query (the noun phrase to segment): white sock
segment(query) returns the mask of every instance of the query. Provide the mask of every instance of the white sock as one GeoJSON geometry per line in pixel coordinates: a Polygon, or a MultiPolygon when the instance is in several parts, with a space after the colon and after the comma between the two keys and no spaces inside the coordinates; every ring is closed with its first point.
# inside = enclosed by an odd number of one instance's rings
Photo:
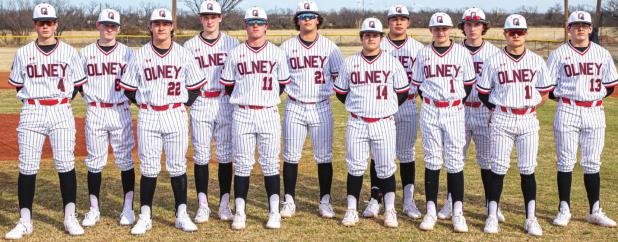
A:
{"type": "Polygon", "coordinates": [[[240,214],[244,215],[245,213],[245,200],[241,198],[236,198],[235,201],[235,210],[236,214],[240,214]]]}
{"type": "Polygon", "coordinates": [[[527,216],[530,220],[530,218],[535,218],[535,200],[532,200],[528,202],[527,211],[527,216]]]}
{"type": "Polygon", "coordinates": [[[325,195],[321,198],[320,203],[330,203],[330,196],[331,195],[327,194],[325,195]]]}
{"type": "Polygon", "coordinates": [[[498,205],[496,201],[490,201],[488,207],[488,216],[490,216],[497,217],[497,213],[498,205]]]}
{"type": "Polygon", "coordinates": [[[395,201],[395,193],[393,192],[389,192],[385,194],[384,195],[384,207],[385,211],[392,209],[394,209],[395,201]]]}
{"type": "Polygon", "coordinates": [[[452,200],[451,193],[448,193],[447,198],[446,204],[447,206],[451,206],[452,204],[452,200]]]}
{"type": "Polygon", "coordinates": [[[198,201],[199,207],[206,207],[208,206],[208,202],[207,195],[204,193],[200,192],[199,194],[198,192],[198,201]]]}
{"type": "Polygon", "coordinates": [[[294,204],[295,203],[294,199],[291,195],[287,194],[286,193],[284,197],[285,201],[285,202],[289,202],[294,204]]]}
{"type": "Polygon", "coordinates": [[[225,193],[225,194],[221,196],[219,207],[222,208],[230,207],[229,206],[229,193],[225,193]]]}
{"type": "Polygon", "coordinates": [[[146,218],[150,219],[151,217],[151,208],[149,206],[143,205],[145,206],[141,206],[140,211],[140,215],[142,215],[146,218]]]}
{"type": "Polygon", "coordinates": [[[560,204],[560,210],[564,210],[568,212],[570,212],[570,209],[567,202],[565,201],[561,201],[560,204]]]}
{"type": "Polygon", "coordinates": [[[133,191],[130,191],[126,193],[124,199],[124,204],[123,211],[132,211],[133,209],[133,191]]]}
{"type": "Polygon", "coordinates": [[[97,197],[94,195],[89,195],[90,204],[90,208],[93,209],[97,210],[97,211],[99,210],[99,206],[97,197]]]}
{"type": "Polygon", "coordinates": [[[434,202],[432,201],[428,201],[426,205],[427,209],[427,213],[428,215],[437,216],[436,213],[436,207],[434,202]]]}
{"type": "Polygon", "coordinates": [[[457,201],[453,204],[453,208],[452,213],[453,215],[458,214],[463,214],[463,203],[461,201],[457,201]]]}
{"type": "Polygon", "coordinates": [[[22,208],[20,211],[20,218],[26,222],[29,223],[31,223],[31,214],[30,209],[26,208],[22,208]]]}
{"type": "Polygon", "coordinates": [[[347,209],[350,210],[357,210],[357,200],[354,196],[350,195],[348,195],[347,198],[347,209]]]}
{"type": "Polygon", "coordinates": [[[597,201],[593,204],[592,211],[593,213],[597,212],[600,208],[600,204],[599,201],[597,201]]]}
{"type": "Polygon", "coordinates": [[[182,216],[187,214],[186,209],[186,204],[180,204],[177,209],[177,212],[176,217],[182,216]]]}
{"type": "MultiPolygon", "coordinates": [[[[269,197],[270,212],[273,213],[279,213],[279,205],[280,201],[279,196],[278,194],[274,194],[269,197]]],[[[288,196],[287,194],[286,196],[288,196]]]]}
{"type": "Polygon", "coordinates": [[[414,186],[413,184],[409,184],[405,186],[403,190],[403,203],[404,207],[409,205],[413,203],[414,199],[413,197],[414,191],[414,186]]]}
{"type": "Polygon", "coordinates": [[[72,203],[69,203],[65,206],[64,213],[65,216],[64,217],[65,221],[72,217],[74,215],[75,211],[75,204],[71,202],[72,203]]]}

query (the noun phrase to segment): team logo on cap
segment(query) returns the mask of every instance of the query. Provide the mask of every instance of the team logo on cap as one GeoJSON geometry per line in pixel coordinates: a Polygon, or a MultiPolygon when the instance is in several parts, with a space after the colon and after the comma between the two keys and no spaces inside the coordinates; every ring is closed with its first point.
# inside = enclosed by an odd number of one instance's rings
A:
{"type": "Polygon", "coordinates": [[[397,13],[402,13],[402,11],[401,7],[396,7],[395,10],[397,13]]]}
{"type": "Polygon", "coordinates": [[[209,10],[213,10],[213,4],[212,3],[208,3],[207,5],[207,9],[209,10]]]}
{"type": "Polygon", "coordinates": [[[476,12],[472,12],[471,11],[470,16],[473,20],[476,16],[477,15],[476,12]]]}
{"type": "Polygon", "coordinates": [[[441,16],[437,16],[436,22],[437,21],[439,23],[443,23],[443,17],[441,16]]]}
{"type": "Polygon", "coordinates": [[[514,26],[520,26],[520,23],[519,18],[514,18],[513,21],[512,20],[514,26]]]}
{"type": "Polygon", "coordinates": [[[310,8],[310,3],[304,3],[304,9],[309,10],[310,8]]]}
{"type": "Polygon", "coordinates": [[[116,19],[115,18],[115,16],[114,12],[108,12],[108,18],[112,20],[116,19]]]}
{"type": "Polygon", "coordinates": [[[584,17],[584,13],[578,13],[578,17],[580,20],[584,20],[585,18],[584,17]]]}
{"type": "Polygon", "coordinates": [[[160,10],[159,12],[159,16],[165,18],[166,16],[165,10],[160,10]]]}
{"type": "Polygon", "coordinates": [[[40,11],[42,15],[48,15],[48,9],[46,7],[42,7],[40,11]]]}
{"type": "Polygon", "coordinates": [[[256,9],[252,11],[252,15],[255,17],[258,17],[258,10],[256,9]]]}
{"type": "Polygon", "coordinates": [[[375,22],[373,21],[369,21],[369,23],[368,24],[370,28],[375,28],[375,22]]]}

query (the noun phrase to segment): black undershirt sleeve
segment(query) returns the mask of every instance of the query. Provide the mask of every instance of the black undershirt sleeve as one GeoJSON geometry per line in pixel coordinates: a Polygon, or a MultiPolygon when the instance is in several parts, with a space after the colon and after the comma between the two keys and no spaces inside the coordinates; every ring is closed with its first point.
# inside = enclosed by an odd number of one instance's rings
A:
{"type": "Polygon", "coordinates": [[[465,88],[466,95],[463,99],[463,102],[465,102],[469,96],[472,91],[473,85],[464,85],[464,90],[465,88]]]}
{"type": "Polygon", "coordinates": [[[490,94],[484,94],[480,93],[478,94],[479,98],[483,104],[491,110],[492,110],[496,107],[495,106],[493,103],[489,102],[489,98],[490,94]]]}
{"type": "Polygon", "coordinates": [[[606,88],[607,92],[606,96],[604,97],[608,97],[613,94],[614,90],[614,87],[609,87],[611,88],[606,88]]]}
{"type": "Polygon", "coordinates": [[[225,86],[225,91],[227,95],[231,96],[233,92],[234,88],[233,84],[232,86],[225,86]]]}
{"type": "Polygon", "coordinates": [[[281,96],[283,93],[285,89],[285,86],[287,86],[283,84],[279,84],[279,95],[281,96]]]}
{"type": "Polygon", "coordinates": [[[422,91],[419,89],[421,88],[417,89],[417,93],[421,100],[422,102],[423,98],[422,91]]]}
{"type": "Polygon", "coordinates": [[[556,101],[558,101],[554,93],[554,91],[549,92],[549,96],[548,94],[549,99],[556,101]]]}
{"type": "Polygon", "coordinates": [[[136,103],[134,104],[138,103],[136,101],[136,91],[132,91],[124,90],[124,92],[125,96],[129,99],[131,103],[136,103]]]}
{"type": "Polygon", "coordinates": [[[407,100],[408,96],[409,93],[407,92],[403,92],[405,93],[399,93],[397,94],[398,104],[400,106],[407,100]]]}
{"type": "Polygon", "coordinates": [[[23,87],[16,87],[16,92],[19,92],[22,88],[23,87]]]}
{"type": "Polygon", "coordinates": [[[198,89],[192,90],[188,90],[188,100],[185,104],[185,105],[190,106],[193,104],[199,95],[200,91],[199,87],[198,89]]]}
{"type": "Polygon", "coordinates": [[[345,104],[346,98],[347,98],[347,94],[336,94],[336,96],[341,103],[345,104]]]}
{"type": "Polygon", "coordinates": [[[75,87],[73,91],[71,100],[74,100],[77,95],[78,91],[79,93],[83,93],[83,90],[81,86],[77,87],[75,87]]]}

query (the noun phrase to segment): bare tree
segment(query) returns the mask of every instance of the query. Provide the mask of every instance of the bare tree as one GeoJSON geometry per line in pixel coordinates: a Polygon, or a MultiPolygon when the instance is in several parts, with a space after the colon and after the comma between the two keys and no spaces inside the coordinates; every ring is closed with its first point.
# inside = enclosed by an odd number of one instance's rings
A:
{"type": "MultiPolygon", "coordinates": [[[[222,11],[223,13],[227,13],[229,11],[235,8],[238,4],[242,2],[242,0],[215,0],[221,5],[222,11]]],[[[196,16],[199,12],[199,10],[201,3],[205,0],[181,0],[182,4],[183,2],[196,16]]]]}

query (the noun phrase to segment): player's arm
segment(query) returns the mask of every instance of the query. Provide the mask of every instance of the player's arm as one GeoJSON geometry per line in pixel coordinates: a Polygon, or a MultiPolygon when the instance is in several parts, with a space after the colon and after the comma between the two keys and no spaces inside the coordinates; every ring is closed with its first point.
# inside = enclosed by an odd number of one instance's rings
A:
{"type": "Polygon", "coordinates": [[[610,96],[614,92],[614,88],[618,85],[618,73],[614,64],[613,63],[613,59],[609,53],[607,53],[606,62],[605,75],[601,75],[604,77],[603,82],[603,84],[607,91],[606,97],[610,96]]]}
{"type": "Polygon", "coordinates": [[[279,59],[279,63],[277,69],[277,74],[279,86],[279,95],[282,95],[285,89],[285,86],[291,82],[291,78],[288,65],[287,58],[285,54],[281,53],[279,59]]]}
{"type": "Polygon", "coordinates": [[[192,56],[189,52],[186,55],[187,69],[186,67],[187,75],[187,86],[186,86],[188,94],[188,99],[185,105],[190,107],[195,101],[199,95],[201,89],[207,82],[206,78],[205,78],[203,73],[197,64],[196,60],[192,56]],[[193,81],[198,79],[199,81],[193,81]],[[192,81],[194,82],[188,82],[192,81]]]}
{"type": "Polygon", "coordinates": [[[476,73],[474,69],[473,60],[471,56],[467,56],[466,61],[462,66],[463,70],[464,89],[466,94],[463,99],[464,103],[468,97],[471,93],[474,85],[477,82],[476,73]]]}
{"type": "Polygon", "coordinates": [[[395,64],[395,71],[393,76],[394,80],[393,83],[396,94],[397,92],[398,105],[401,106],[407,99],[409,92],[411,88],[409,82],[409,78],[408,80],[407,74],[399,62],[398,61],[396,66],[395,64]]]}
{"type": "Polygon", "coordinates": [[[75,87],[73,91],[71,100],[74,100],[78,93],[81,93],[83,96],[83,87],[81,86],[77,86],[79,87],[75,87]]]}
{"type": "Polygon", "coordinates": [[[341,69],[340,74],[336,80],[335,81],[333,86],[333,90],[335,91],[337,99],[342,103],[345,105],[345,104],[349,90],[349,76],[347,73],[347,69],[345,64],[343,64],[341,69]]]}
{"type": "Polygon", "coordinates": [[[464,98],[463,97],[463,102],[465,102],[471,93],[472,91],[473,85],[464,85],[464,89],[466,94],[464,98]]]}
{"type": "Polygon", "coordinates": [[[138,85],[140,76],[139,71],[140,67],[136,57],[133,57],[129,62],[126,73],[122,77],[119,85],[123,90],[124,95],[128,98],[130,102],[135,104],[137,103],[136,99],[137,85],[138,85]]]}
{"type": "Polygon", "coordinates": [[[540,75],[536,75],[538,76],[536,77],[541,79],[537,79],[536,85],[536,89],[538,90],[541,95],[541,101],[537,106],[537,108],[543,105],[548,99],[548,94],[552,92],[555,88],[556,84],[556,80],[555,76],[550,73],[546,65],[540,65],[540,75]]]}
{"type": "Polygon", "coordinates": [[[22,74],[22,70],[21,65],[22,67],[21,59],[19,58],[20,54],[18,53],[14,57],[8,82],[11,86],[15,87],[17,92],[19,92],[23,87],[25,78],[22,74]]]}
{"type": "Polygon", "coordinates": [[[479,76],[480,77],[478,81],[474,86],[478,93],[478,96],[482,103],[489,109],[493,111],[495,105],[489,101],[490,97],[491,90],[493,86],[493,70],[490,64],[486,63],[483,68],[479,76]]]}
{"type": "MultiPolygon", "coordinates": [[[[556,53],[555,51],[550,53],[547,60],[547,64],[548,74],[551,78],[555,78],[557,83],[557,78],[559,70],[559,65],[560,65],[559,61],[560,57],[556,57],[556,53]]],[[[555,101],[558,101],[557,96],[556,98],[555,94],[553,90],[548,93],[548,98],[555,101]]]]}
{"type": "Polygon", "coordinates": [[[235,72],[233,57],[231,58],[227,58],[225,62],[219,82],[225,87],[225,91],[227,95],[231,96],[234,90],[235,80],[234,78],[236,73],[235,72]]]}

